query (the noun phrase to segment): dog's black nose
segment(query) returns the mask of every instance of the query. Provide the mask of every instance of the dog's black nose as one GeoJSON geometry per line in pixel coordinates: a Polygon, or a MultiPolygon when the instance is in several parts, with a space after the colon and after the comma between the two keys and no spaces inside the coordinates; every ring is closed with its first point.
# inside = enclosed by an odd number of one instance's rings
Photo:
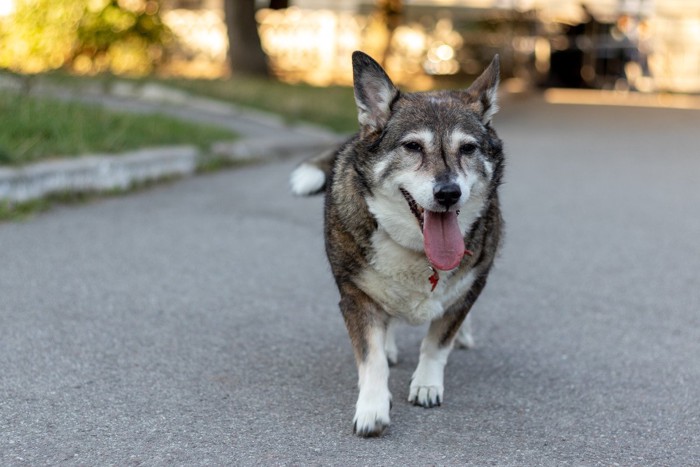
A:
{"type": "Polygon", "coordinates": [[[435,185],[433,190],[434,196],[438,203],[447,208],[456,203],[459,199],[461,195],[461,190],[458,184],[451,182],[447,183],[438,183],[435,185]]]}

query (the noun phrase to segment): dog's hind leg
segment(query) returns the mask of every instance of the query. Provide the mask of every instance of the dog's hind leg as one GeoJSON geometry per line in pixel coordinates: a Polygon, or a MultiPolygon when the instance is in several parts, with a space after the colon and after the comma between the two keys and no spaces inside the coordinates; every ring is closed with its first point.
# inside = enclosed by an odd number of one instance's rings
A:
{"type": "Polygon", "coordinates": [[[396,333],[396,328],[399,322],[395,319],[390,319],[387,326],[385,341],[385,345],[384,346],[389,366],[395,366],[398,362],[398,349],[396,343],[395,337],[396,333]]]}
{"type": "Polygon", "coordinates": [[[469,349],[474,348],[475,344],[473,335],[472,318],[470,313],[465,319],[458,332],[455,338],[455,347],[465,349],[469,349]]]}
{"type": "Polygon", "coordinates": [[[378,305],[365,294],[354,286],[346,283],[340,287],[341,295],[340,307],[351,339],[357,363],[359,392],[354,419],[354,431],[357,435],[365,437],[380,436],[390,423],[391,394],[388,387],[389,367],[385,347],[386,332],[389,318],[378,305]]]}

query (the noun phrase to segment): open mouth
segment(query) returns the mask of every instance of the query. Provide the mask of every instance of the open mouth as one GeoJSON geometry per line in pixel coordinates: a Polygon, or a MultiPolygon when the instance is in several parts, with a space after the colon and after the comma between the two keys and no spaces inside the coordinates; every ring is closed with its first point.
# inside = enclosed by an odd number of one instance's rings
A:
{"type": "Polygon", "coordinates": [[[429,261],[434,268],[441,270],[450,270],[458,266],[465,252],[464,239],[457,220],[460,211],[447,211],[438,212],[425,209],[417,203],[407,190],[400,187],[400,191],[418,222],[423,236],[424,250],[429,261]]]}
{"type": "Polygon", "coordinates": [[[424,210],[405,189],[401,188],[400,187],[400,191],[406,200],[412,213],[413,213],[419,223],[421,231],[423,231],[424,225],[424,210]]]}
{"type": "MultiPolygon", "coordinates": [[[[414,215],[419,223],[422,232],[424,228],[424,215],[425,209],[416,202],[409,192],[404,189],[405,188],[400,188],[400,191],[404,197],[408,204],[411,211],[414,215]]],[[[457,217],[460,213],[460,211],[456,210],[457,217]]]]}

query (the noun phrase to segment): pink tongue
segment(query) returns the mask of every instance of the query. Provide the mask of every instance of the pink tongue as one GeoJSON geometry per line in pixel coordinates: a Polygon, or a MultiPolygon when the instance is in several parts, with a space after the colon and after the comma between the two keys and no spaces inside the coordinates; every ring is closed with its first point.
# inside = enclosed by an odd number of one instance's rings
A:
{"type": "Polygon", "coordinates": [[[458,266],[464,254],[465,247],[463,238],[458,225],[456,212],[434,212],[426,210],[424,213],[424,248],[427,256],[430,262],[436,269],[443,270],[451,270],[458,266]]]}

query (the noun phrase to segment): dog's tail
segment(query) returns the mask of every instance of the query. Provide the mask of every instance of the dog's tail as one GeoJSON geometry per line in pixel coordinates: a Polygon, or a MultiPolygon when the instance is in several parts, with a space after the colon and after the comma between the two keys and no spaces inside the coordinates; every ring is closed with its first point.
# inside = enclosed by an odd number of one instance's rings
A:
{"type": "Polygon", "coordinates": [[[332,168],[338,149],[334,148],[323,152],[304,161],[294,169],[290,176],[290,185],[292,193],[299,196],[310,196],[323,192],[331,172],[332,168]]]}

